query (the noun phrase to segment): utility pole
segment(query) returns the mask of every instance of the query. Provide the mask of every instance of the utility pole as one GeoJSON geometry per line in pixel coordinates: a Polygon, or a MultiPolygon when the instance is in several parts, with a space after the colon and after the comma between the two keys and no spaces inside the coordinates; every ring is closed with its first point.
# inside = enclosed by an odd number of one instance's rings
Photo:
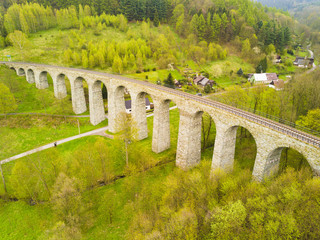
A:
{"type": "Polygon", "coordinates": [[[80,126],[79,119],[77,119],[78,124],[78,128],[79,134],[80,136],[80,126]]]}
{"type": "Polygon", "coordinates": [[[7,190],[5,180],[2,169],[2,165],[0,162],[0,169],[3,182],[5,193],[7,193],[7,190]]]}

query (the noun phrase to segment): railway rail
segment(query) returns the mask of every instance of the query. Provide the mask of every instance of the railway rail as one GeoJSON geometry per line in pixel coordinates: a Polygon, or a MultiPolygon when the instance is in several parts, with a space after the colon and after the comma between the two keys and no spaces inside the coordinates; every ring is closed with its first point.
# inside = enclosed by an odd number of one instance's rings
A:
{"type": "Polygon", "coordinates": [[[125,81],[142,85],[147,86],[151,88],[157,89],[161,91],[187,98],[212,107],[226,111],[256,123],[267,127],[274,130],[285,134],[295,138],[313,145],[320,148],[320,138],[286,125],[269,119],[255,114],[250,112],[227,105],[219,102],[177,90],[154,84],[124,77],[122,76],[88,70],[82,69],[71,68],[41,64],[32,63],[16,62],[0,62],[0,64],[7,64],[5,63],[30,66],[43,67],[57,69],[61,70],[62,69],[69,71],[74,71],[92,74],[107,77],[119,79],[125,81]]]}

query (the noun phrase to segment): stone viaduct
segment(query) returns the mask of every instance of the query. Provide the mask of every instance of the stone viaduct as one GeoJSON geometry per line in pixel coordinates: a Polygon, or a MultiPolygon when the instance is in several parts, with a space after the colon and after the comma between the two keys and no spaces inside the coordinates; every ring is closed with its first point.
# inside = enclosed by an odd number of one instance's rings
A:
{"type": "Polygon", "coordinates": [[[138,128],[138,139],[142,140],[148,137],[147,121],[145,107],[145,95],[148,94],[152,97],[154,105],[154,113],[152,143],[152,150],[157,153],[170,149],[170,132],[169,105],[172,100],[178,107],[180,116],[177,151],[176,156],[176,166],[186,170],[198,164],[201,158],[201,118],[204,111],[212,117],[216,127],[216,136],[212,164],[212,168],[232,169],[234,162],[235,147],[237,128],[240,126],[245,128],[251,133],[255,140],[257,148],[256,158],[252,177],[260,181],[278,170],[281,153],[284,148],[291,148],[297,150],[306,158],[316,175],[320,175],[320,139],[316,137],[287,126],[253,114],[248,112],[225,105],[211,100],[168,88],[141,81],[131,79],[120,76],[86,70],[29,63],[0,62],[15,70],[20,77],[26,75],[27,82],[35,84],[38,89],[43,89],[48,87],[47,73],[53,78],[54,91],[56,98],[63,98],[68,95],[65,80],[65,76],[70,80],[73,111],[77,114],[87,111],[83,82],[87,82],[89,94],[89,102],[90,120],[92,124],[96,125],[105,119],[105,112],[102,95],[101,84],[106,86],[108,93],[108,127],[110,132],[117,132],[117,118],[121,112],[125,112],[124,90],[128,88],[132,101],[132,116],[138,128]]]}

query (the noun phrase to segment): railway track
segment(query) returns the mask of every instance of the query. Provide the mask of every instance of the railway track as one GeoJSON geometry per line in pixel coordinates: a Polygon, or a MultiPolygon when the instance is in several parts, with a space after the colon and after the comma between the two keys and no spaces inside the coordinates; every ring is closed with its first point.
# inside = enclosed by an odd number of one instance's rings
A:
{"type": "Polygon", "coordinates": [[[0,62],[0,64],[12,63],[15,64],[40,67],[44,67],[57,69],[61,70],[62,69],[69,71],[75,71],[79,72],[86,73],[107,77],[119,79],[124,81],[146,86],[152,88],[165,92],[196,101],[203,104],[219,109],[226,111],[256,123],[267,127],[274,130],[285,134],[308,143],[320,148],[320,138],[286,125],[252,113],[247,111],[230,106],[219,102],[184,92],[146,82],[128,78],[122,76],[88,70],[63,67],[57,66],[53,66],[42,64],[27,63],[13,62],[0,62]]]}

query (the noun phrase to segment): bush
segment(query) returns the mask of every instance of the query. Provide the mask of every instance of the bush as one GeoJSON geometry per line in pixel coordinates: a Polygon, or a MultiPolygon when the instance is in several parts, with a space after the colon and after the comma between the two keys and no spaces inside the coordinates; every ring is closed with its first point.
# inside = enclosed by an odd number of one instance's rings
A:
{"type": "Polygon", "coordinates": [[[288,54],[293,56],[294,55],[294,51],[290,49],[288,50],[287,51],[288,54]]]}
{"type": "Polygon", "coordinates": [[[136,70],[136,73],[141,73],[141,71],[140,70],[136,70]]]}
{"type": "Polygon", "coordinates": [[[152,70],[155,71],[156,71],[156,70],[155,66],[152,70]]]}

